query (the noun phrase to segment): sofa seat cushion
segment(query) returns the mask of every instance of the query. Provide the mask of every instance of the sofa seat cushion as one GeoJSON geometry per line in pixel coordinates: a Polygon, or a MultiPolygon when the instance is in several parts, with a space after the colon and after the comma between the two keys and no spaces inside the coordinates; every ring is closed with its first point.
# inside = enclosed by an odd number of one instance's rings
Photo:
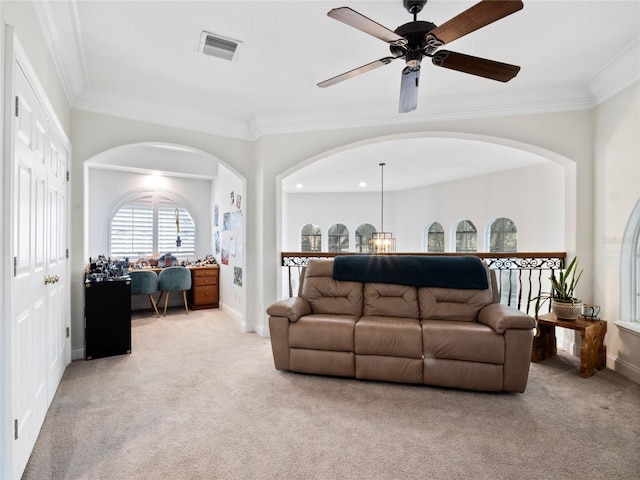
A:
{"type": "Polygon", "coordinates": [[[483,290],[432,288],[423,287],[418,289],[418,295],[420,310],[420,320],[427,320],[476,321],[480,309],[493,302],[493,296],[491,288],[483,290]]]}
{"type": "Polygon", "coordinates": [[[355,325],[355,353],[361,355],[378,355],[422,359],[422,334],[419,321],[413,318],[370,316],[363,316],[355,325]]]}
{"type": "Polygon", "coordinates": [[[419,312],[417,293],[417,288],[408,286],[400,285],[376,283],[366,283],[364,286],[364,299],[363,316],[380,316],[395,317],[418,318],[419,312]]]}
{"type": "Polygon", "coordinates": [[[422,332],[425,358],[451,359],[502,365],[505,358],[505,350],[504,337],[495,333],[490,327],[474,322],[423,321],[422,322],[422,332]]]}
{"type": "Polygon", "coordinates": [[[297,322],[289,324],[289,347],[293,348],[297,348],[332,351],[339,351],[354,352],[354,328],[358,317],[349,315],[311,314],[301,317],[297,322]]]}

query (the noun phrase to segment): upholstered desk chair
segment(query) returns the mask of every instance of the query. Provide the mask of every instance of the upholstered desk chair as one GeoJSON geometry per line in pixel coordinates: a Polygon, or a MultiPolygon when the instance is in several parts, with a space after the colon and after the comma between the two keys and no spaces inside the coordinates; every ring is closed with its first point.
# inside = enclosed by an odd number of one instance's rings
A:
{"type": "Polygon", "coordinates": [[[131,279],[131,295],[148,295],[151,304],[157,317],[159,318],[159,314],[156,303],[153,296],[158,290],[158,276],[154,271],[148,270],[134,270],[129,272],[129,276],[131,279]]]}
{"type": "Polygon", "coordinates": [[[158,275],[158,289],[161,293],[158,302],[166,292],[164,307],[164,311],[163,315],[166,316],[166,312],[170,291],[182,291],[183,295],[185,310],[188,315],[187,292],[191,287],[191,272],[186,267],[176,266],[163,268],[158,275]]]}

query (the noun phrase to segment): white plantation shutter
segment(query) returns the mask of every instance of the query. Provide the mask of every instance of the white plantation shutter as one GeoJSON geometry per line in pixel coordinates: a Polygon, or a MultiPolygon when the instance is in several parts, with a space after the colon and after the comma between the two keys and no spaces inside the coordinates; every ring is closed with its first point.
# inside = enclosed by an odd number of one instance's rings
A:
{"type": "Polygon", "coordinates": [[[128,257],[132,258],[137,257],[148,256],[153,253],[153,198],[151,196],[140,198],[133,202],[123,206],[117,211],[112,220],[111,225],[111,256],[116,257],[128,257]]]}
{"type": "Polygon", "coordinates": [[[165,253],[172,253],[175,255],[195,255],[195,227],[192,218],[184,208],[178,207],[167,199],[161,198],[158,210],[158,252],[162,254],[165,253]],[[178,213],[180,233],[177,232],[176,217],[176,209],[178,213]],[[180,247],[177,247],[176,241],[179,234],[181,241],[180,247]]]}
{"type": "Polygon", "coordinates": [[[161,254],[170,253],[177,257],[187,257],[195,255],[195,226],[192,218],[187,210],[169,198],[155,194],[138,198],[121,206],[112,218],[110,232],[111,249],[110,256],[118,258],[135,258],[148,256],[155,253],[161,254]],[[178,235],[176,221],[176,208],[178,212],[181,244],[178,248],[176,242],[178,235]]]}

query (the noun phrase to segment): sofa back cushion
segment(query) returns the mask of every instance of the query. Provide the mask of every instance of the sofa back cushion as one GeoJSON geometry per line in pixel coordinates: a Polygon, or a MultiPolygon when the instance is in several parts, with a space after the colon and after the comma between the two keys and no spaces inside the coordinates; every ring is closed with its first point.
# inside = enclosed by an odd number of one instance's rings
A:
{"type": "Polygon", "coordinates": [[[459,289],[445,288],[423,287],[418,289],[418,297],[420,313],[420,319],[425,320],[475,321],[480,309],[494,302],[494,291],[492,285],[492,276],[487,266],[485,265],[489,288],[485,289],[459,289]]]}
{"type": "Polygon", "coordinates": [[[363,304],[363,284],[359,282],[338,281],[333,279],[333,260],[310,259],[306,268],[301,289],[302,297],[310,301],[313,313],[362,316],[363,304]]]}
{"type": "Polygon", "coordinates": [[[417,288],[408,286],[379,283],[366,283],[364,286],[364,299],[363,316],[370,316],[401,317],[419,319],[419,310],[417,292],[417,288]]]}

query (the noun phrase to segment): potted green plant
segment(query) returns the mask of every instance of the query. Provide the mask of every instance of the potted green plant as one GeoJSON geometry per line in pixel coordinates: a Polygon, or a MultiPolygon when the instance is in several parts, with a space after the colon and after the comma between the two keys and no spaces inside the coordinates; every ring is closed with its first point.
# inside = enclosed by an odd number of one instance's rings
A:
{"type": "Polygon", "coordinates": [[[555,314],[558,319],[567,320],[576,320],[581,313],[582,301],[574,296],[575,289],[582,275],[583,270],[578,271],[578,258],[575,256],[564,271],[559,271],[557,276],[555,270],[549,278],[551,282],[551,292],[547,292],[536,297],[535,314],[536,318],[541,307],[548,299],[551,303],[551,311],[555,314]]]}

